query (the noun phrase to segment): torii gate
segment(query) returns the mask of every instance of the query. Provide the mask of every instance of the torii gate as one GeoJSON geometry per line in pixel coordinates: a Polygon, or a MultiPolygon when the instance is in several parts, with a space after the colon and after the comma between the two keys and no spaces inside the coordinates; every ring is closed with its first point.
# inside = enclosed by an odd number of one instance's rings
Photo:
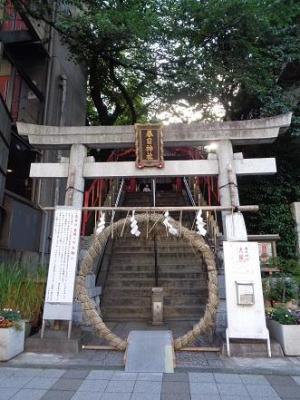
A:
{"type": "MultiPolygon", "coordinates": [[[[36,147],[61,149],[70,148],[70,156],[61,163],[35,163],[31,165],[30,178],[68,178],[65,205],[81,208],[83,203],[85,178],[137,177],[196,176],[217,175],[221,207],[231,209],[233,205],[239,207],[239,200],[237,186],[237,175],[276,174],[276,162],[274,158],[243,159],[242,153],[233,154],[233,145],[241,144],[246,145],[264,143],[271,143],[278,137],[279,133],[289,127],[291,120],[291,113],[274,117],[257,120],[226,122],[175,124],[164,127],[164,145],[169,146],[193,146],[206,145],[213,142],[217,143],[216,157],[210,157],[206,160],[166,161],[163,169],[138,169],[133,162],[95,162],[92,157],[87,157],[87,147],[96,148],[120,148],[132,147],[135,142],[135,126],[53,127],[18,123],[18,133],[29,137],[29,142],[36,147]]],[[[224,257],[226,292],[227,321],[226,338],[228,355],[230,355],[230,338],[260,339],[267,340],[268,355],[271,356],[269,333],[266,327],[258,252],[254,244],[224,241],[224,257]],[[257,298],[255,301],[254,285],[257,298]],[[244,281],[246,273],[248,280],[244,281]]],[[[234,240],[247,240],[247,233],[241,216],[241,221],[231,223],[238,234],[234,240]]],[[[228,211],[222,211],[224,240],[229,240],[230,232],[226,224],[228,211]]],[[[69,320],[69,333],[70,335],[71,320],[69,320]]],[[[46,317],[44,309],[43,326],[46,317]]],[[[52,314],[51,319],[55,319],[52,314]]]]}
{"type": "MultiPolygon", "coordinates": [[[[65,204],[70,206],[83,207],[84,178],[141,177],[194,176],[205,176],[218,175],[218,183],[221,207],[231,207],[234,193],[235,206],[239,206],[239,202],[237,186],[237,175],[276,174],[276,160],[272,158],[264,158],[244,159],[241,153],[233,153],[233,145],[246,145],[268,143],[275,141],[279,134],[289,127],[292,114],[288,113],[274,117],[241,121],[181,124],[171,124],[164,127],[164,145],[169,147],[176,146],[197,146],[217,143],[216,156],[205,160],[188,160],[166,161],[163,169],[151,168],[137,169],[134,162],[122,162],[120,167],[120,162],[95,162],[92,157],[87,157],[87,148],[123,148],[135,146],[135,129],[133,125],[125,126],[100,126],[60,127],[36,125],[17,122],[19,135],[28,136],[30,144],[36,147],[41,148],[63,149],[70,148],[70,155],[69,159],[64,158],[62,163],[31,163],[30,178],[68,178],[65,204]]],[[[225,212],[223,212],[223,234],[227,237],[226,227],[224,221],[225,212]]]]}

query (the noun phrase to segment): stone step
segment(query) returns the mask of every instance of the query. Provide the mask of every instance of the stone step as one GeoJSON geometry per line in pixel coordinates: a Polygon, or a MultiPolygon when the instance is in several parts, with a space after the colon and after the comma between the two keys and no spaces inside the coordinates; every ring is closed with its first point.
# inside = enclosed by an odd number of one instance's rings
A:
{"type": "Polygon", "coordinates": [[[116,306],[112,305],[113,306],[106,306],[101,309],[102,312],[104,317],[109,316],[109,318],[117,318],[115,317],[124,318],[128,317],[137,318],[141,318],[143,319],[147,318],[151,318],[151,308],[146,306],[144,307],[139,306],[139,307],[135,306],[125,305],[116,306]]]}
{"type": "Polygon", "coordinates": [[[149,295],[149,292],[147,297],[126,297],[122,296],[122,292],[121,290],[118,297],[114,297],[109,294],[105,297],[104,301],[101,304],[101,308],[104,307],[110,306],[108,307],[115,306],[142,306],[151,308],[151,295],[149,295]]]}
{"type": "MultiPolygon", "coordinates": [[[[132,249],[137,250],[145,251],[145,252],[149,251],[153,251],[154,247],[153,241],[147,243],[139,242],[139,239],[133,238],[123,238],[118,240],[115,244],[113,248],[118,251],[131,251],[132,249]]],[[[177,251],[175,250],[182,251],[194,251],[190,244],[186,241],[180,240],[174,240],[166,241],[161,238],[157,242],[157,247],[159,251],[177,251]]]]}
{"type": "Polygon", "coordinates": [[[134,288],[151,288],[155,286],[154,276],[153,279],[133,279],[135,280],[129,279],[125,279],[121,281],[117,278],[112,278],[108,277],[108,279],[105,285],[105,288],[113,288],[111,287],[117,288],[121,287],[134,288]]]}
{"type": "MultiPolygon", "coordinates": [[[[154,257],[152,258],[146,259],[142,257],[137,257],[134,259],[127,259],[127,257],[123,257],[121,260],[113,258],[110,264],[110,271],[116,270],[121,266],[149,266],[149,270],[154,269],[155,263],[154,257]]],[[[174,266],[178,269],[184,270],[186,266],[187,267],[193,267],[197,268],[198,266],[198,271],[202,271],[201,265],[198,260],[190,259],[185,260],[183,259],[176,259],[174,256],[173,262],[166,257],[158,259],[158,266],[162,271],[166,268],[170,268],[174,266]]]]}
{"type": "MultiPolygon", "coordinates": [[[[138,297],[152,297],[152,287],[127,288],[123,288],[117,287],[118,288],[111,287],[113,288],[107,288],[108,290],[106,293],[104,289],[105,296],[104,294],[104,302],[107,295],[113,298],[118,298],[119,296],[127,298],[138,297]]],[[[202,287],[194,289],[184,289],[164,288],[164,297],[169,298],[171,297],[176,298],[181,298],[181,297],[185,298],[190,296],[192,297],[197,296],[201,297],[206,295],[207,291],[207,286],[203,285],[202,287]]]]}
{"type": "MultiPolygon", "coordinates": [[[[146,279],[123,279],[121,282],[118,278],[110,279],[110,277],[106,283],[105,288],[115,289],[118,288],[124,288],[124,289],[128,288],[139,289],[139,288],[144,289],[155,287],[155,283],[154,278],[145,280],[146,279]]],[[[182,288],[185,289],[204,289],[207,285],[205,281],[186,279],[181,279],[177,281],[173,279],[159,279],[158,286],[168,289],[176,289],[178,290],[182,288]]]]}
{"type": "MultiPolygon", "coordinates": [[[[193,280],[202,280],[206,282],[206,278],[202,276],[201,272],[184,272],[179,271],[175,272],[160,272],[158,276],[159,282],[166,279],[173,280],[171,281],[178,280],[186,279],[193,280]]],[[[154,271],[152,272],[136,272],[128,271],[116,272],[114,271],[109,273],[109,279],[117,279],[121,281],[132,279],[136,279],[145,280],[154,279],[155,275],[154,271]]]]}
{"type": "Polygon", "coordinates": [[[175,305],[184,306],[187,304],[192,305],[200,305],[202,306],[207,303],[207,293],[204,289],[203,291],[203,295],[195,296],[174,296],[170,297],[164,296],[164,306],[177,306],[175,305]]]}
{"type": "Polygon", "coordinates": [[[201,305],[177,306],[171,305],[173,306],[166,306],[168,305],[164,306],[164,316],[166,319],[171,318],[180,318],[194,319],[192,318],[199,319],[204,314],[206,305],[201,305]]]}
{"type": "Polygon", "coordinates": [[[164,288],[170,288],[174,289],[181,288],[188,289],[186,288],[194,289],[198,289],[203,288],[204,285],[207,286],[206,282],[198,280],[184,279],[177,280],[171,279],[159,279],[158,285],[164,288]]]}
{"type": "MultiPolygon", "coordinates": [[[[140,274],[147,273],[155,273],[154,265],[131,265],[124,264],[120,265],[116,265],[110,266],[110,274],[119,272],[124,273],[128,272],[129,273],[142,273],[140,274]]],[[[201,266],[195,265],[196,266],[178,265],[171,264],[169,265],[162,265],[164,266],[159,265],[158,269],[159,277],[161,273],[175,272],[174,273],[180,272],[185,273],[197,273],[206,274],[205,269],[202,270],[201,266]]]]}

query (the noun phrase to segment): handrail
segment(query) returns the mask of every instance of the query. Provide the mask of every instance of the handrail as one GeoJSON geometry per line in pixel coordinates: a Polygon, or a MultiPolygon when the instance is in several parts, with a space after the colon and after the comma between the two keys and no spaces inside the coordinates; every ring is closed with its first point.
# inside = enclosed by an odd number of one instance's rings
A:
{"type": "Polygon", "coordinates": [[[156,205],[156,182],[155,178],[153,179],[152,180],[152,189],[153,203],[154,208],[156,205]]]}
{"type": "Polygon", "coordinates": [[[196,203],[194,199],[189,185],[187,181],[187,178],[185,177],[183,177],[183,180],[185,188],[186,191],[189,199],[192,206],[196,206],[196,203]]]}
{"type": "MultiPolygon", "coordinates": [[[[118,192],[116,200],[114,206],[114,208],[117,208],[119,204],[121,196],[125,182],[125,179],[123,178],[122,177],[118,192]]],[[[112,223],[114,222],[115,212],[117,211],[112,211],[111,222],[112,223]]]]}
{"type": "MultiPolygon", "coordinates": [[[[130,211],[143,212],[149,212],[182,211],[196,211],[200,210],[205,211],[226,211],[235,212],[239,211],[244,212],[255,212],[259,211],[259,205],[242,205],[237,207],[221,206],[170,206],[148,207],[117,207],[117,211],[122,211],[126,212],[130,211]]],[[[82,211],[87,210],[112,211],[116,211],[116,206],[112,207],[108,207],[102,206],[104,207],[81,207],[82,211]]],[[[53,207],[43,207],[42,210],[54,211],[57,209],[53,207]]]]}

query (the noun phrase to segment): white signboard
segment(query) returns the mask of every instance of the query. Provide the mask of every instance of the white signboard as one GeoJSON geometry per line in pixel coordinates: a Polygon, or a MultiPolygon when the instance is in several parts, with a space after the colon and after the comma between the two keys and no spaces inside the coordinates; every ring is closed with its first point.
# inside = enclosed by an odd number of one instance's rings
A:
{"type": "Polygon", "coordinates": [[[231,338],[240,339],[263,339],[267,341],[269,357],[270,355],[270,350],[269,333],[266,327],[265,312],[262,287],[259,256],[258,242],[223,242],[224,254],[225,278],[227,313],[227,328],[226,332],[227,344],[227,352],[230,357],[230,347],[229,343],[231,338]]]}
{"type": "Polygon", "coordinates": [[[74,286],[76,273],[78,253],[80,235],[81,215],[81,210],[70,207],[58,207],[55,211],[55,215],[51,248],[50,259],[45,301],[48,303],[73,303],[74,286]]]}

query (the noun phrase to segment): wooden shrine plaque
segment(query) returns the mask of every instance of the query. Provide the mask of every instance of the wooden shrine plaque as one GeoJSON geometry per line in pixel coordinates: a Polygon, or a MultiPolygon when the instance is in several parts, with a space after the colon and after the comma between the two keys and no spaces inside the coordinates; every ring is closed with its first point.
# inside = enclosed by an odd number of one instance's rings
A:
{"type": "Polygon", "coordinates": [[[139,168],[150,167],[154,167],[163,168],[164,164],[163,145],[163,136],[162,125],[158,124],[149,124],[145,125],[141,124],[135,124],[136,140],[136,167],[139,168]]]}

